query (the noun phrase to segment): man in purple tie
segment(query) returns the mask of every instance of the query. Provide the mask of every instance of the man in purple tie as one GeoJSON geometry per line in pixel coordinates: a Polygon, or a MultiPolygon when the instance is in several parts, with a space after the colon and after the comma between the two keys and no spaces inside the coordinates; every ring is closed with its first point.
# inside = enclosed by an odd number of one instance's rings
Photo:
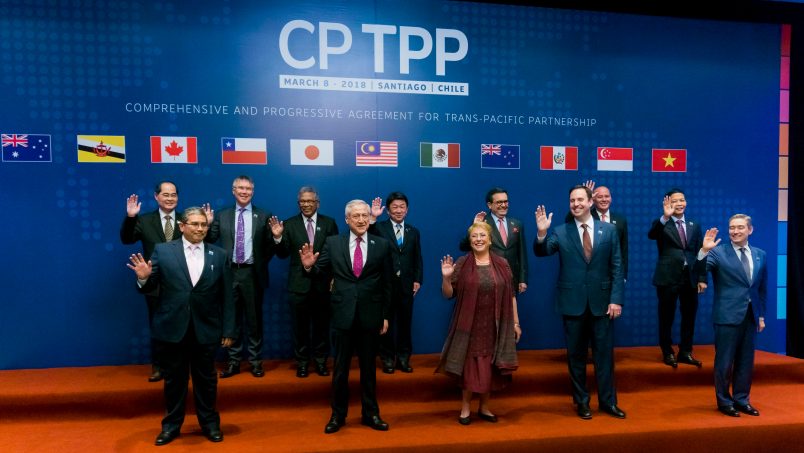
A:
{"type": "MultiPolygon", "coordinates": [[[[251,367],[251,374],[255,377],[263,377],[265,373],[261,362],[263,339],[263,307],[264,291],[269,282],[268,264],[274,253],[274,243],[271,239],[271,231],[268,225],[271,214],[252,205],[252,200],[254,193],[254,183],[251,177],[242,175],[234,179],[232,186],[232,193],[235,199],[235,206],[221,211],[214,219],[205,241],[209,243],[219,242],[231,260],[233,287],[236,309],[236,320],[239,336],[228,350],[228,364],[220,374],[220,378],[228,378],[239,373],[245,343],[251,367]]],[[[211,210],[207,209],[207,217],[212,217],[211,210]]]]}
{"type": "Polygon", "coordinates": [[[271,218],[271,227],[273,234],[277,257],[284,259],[290,257],[288,276],[288,297],[292,319],[292,329],[294,337],[294,355],[297,367],[296,372],[298,378],[308,378],[308,365],[313,360],[318,376],[328,376],[327,359],[330,351],[329,332],[329,283],[331,279],[325,272],[311,277],[304,272],[298,252],[304,244],[311,244],[315,253],[320,253],[328,236],[338,235],[338,228],[334,219],[319,212],[320,200],[316,189],[310,186],[304,186],[298,191],[297,198],[300,213],[282,222],[275,218],[271,218]]]}
{"type": "Polygon", "coordinates": [[[686,199],[682,190],[675,188],[667,192],[663,200],[663,211],[661,217],[654,220],[648,234],[648,238],[656,241],[658,250],[658,259],[653,277],[653,285],[656,286],[658,301],[659,344],[666,365],[676,368],[679,362],[701,367],[701,362],[692,355],[694,329],[698,303],[697,285],[699,281],[705,281],[705,277],[694,271],[698,250],[702,247],[703,237],[701,228],[698,223],[685,217],[686,199]],[[673,347],[671,333],[675,315],[677,301],[679,301],[681,318],[679,352],[676,358],[673,347]]]}
{"type": "Polygon", "coordinates": [[[345,235],[328,237],[322,251],[316,254],[308,244],[304,245],[298,253],[305,272],[311,275],[324,273],[332,275],[331,320],[335,350],[335,360],[332,384],[331,418],[324,428],[327,434],[336,433],[345,424],[349,398],[349,385],[348,378],[352,355],[356,349],[359,362],[362,409],[362,424],[379,431],[389,430],[389,425],[381,419],[376,397],[376,370],[375,363],[381,334],[387,333],[391,306],[391,291],[393,267],[391,245],[386,239],[367,233],[370,222],[369,205],[361,200],[353,200],[346,204],[345,219],[350,231],[345,235]]]}

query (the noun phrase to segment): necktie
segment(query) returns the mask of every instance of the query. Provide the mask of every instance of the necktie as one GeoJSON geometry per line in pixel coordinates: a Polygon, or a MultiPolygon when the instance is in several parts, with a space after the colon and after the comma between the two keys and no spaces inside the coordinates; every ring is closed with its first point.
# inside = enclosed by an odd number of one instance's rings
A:
{"type": "Polygon", "coordinates": [[[193,286],[195,286],[199,280],[203,269],[203,258],[199,258],[200,252],[199,254],[200,248],[196,245],[190,245],[188,247],[190,258],[188,261],[188,268],[190,275],[191,281],[193,286]]]}
{"type": "Polygon", "coordinates": [[[686,249],[687,245],[687,240],[683,224],[683,220],[680,219],[676,221],[678,232],[680,237],[681,243],[683,249],[686,249]]]}
{"type": "Polygon", "coordinates": [[[401,224],[396,224],[396,238],[397,244],[400,248],[402,244],[403,243],[402,226],[401,224]]]}
{"type": "Polygon", "coordinates": [[[601,221],[606,222],[608,222],[607,217],[607,215],[606,214],[602,214],[601,217],[601,221]]]}
{"type": "Polygon", "coordinates": [[[235,261],[238,265],[245,262],[245,251],[244,247],[245,239],[245,230],[243,214],[245,210],[244,208],[239,208],[239,213],[237,221],[235,241],[235,261]]]}
{"type": "Polygon", "coordinates": [[[590,235],[588,230],[589,226],[585,224],[581,224],[584,230],[583,233],[583,247],[585,259],[588,264],[591,260],[592,254],[592,244],[590,235]]]}
{"type": "Polygon", "coordinates": [[[306,231],[307,229],[308,242],[311,247],[313,246],[314,240],[314,233],[313,222],[312,218],[307,218],[307,226],[306,231]]]}
{"type": "Polygon", "coordinates": [[[741,253],[740,259],[745,273],[748,279],[749,284],[751,283],[752,279],[750,268],[749,260],[747,255],[745,251],[745,247],[740,247],[739,249],[741,253]]]}
{"type": "Polygon", "coordinates": [[[164,232],[166,240],[167,241],[171,241],[173,238],[174,230],[172,222],[172,219],[170,215],[167,215],[164,217],[166,221],[164,228],[164,232]]]}
{"type": "Polygon", "coordinates": [[[498,218],[498,228],[501,238],[503,245],[507,245],[507,235],[504,224],[504,219],[500,218],[498,218]]]}
{"type": "Polygon", "coordinates": [[[363,253],[360,245],[362,241],[362,238],[358,236],[356,239],[356,245],[354,253],[353,264],[353,272],[356,277],[358,277],[361,275],[363,268],[363,253]]]}

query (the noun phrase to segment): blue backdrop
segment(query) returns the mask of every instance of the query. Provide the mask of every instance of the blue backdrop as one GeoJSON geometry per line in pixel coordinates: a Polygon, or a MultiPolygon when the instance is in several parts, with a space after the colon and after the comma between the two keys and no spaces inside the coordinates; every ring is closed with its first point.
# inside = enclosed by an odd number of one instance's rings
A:
{"type": "MultiPolygon", "coordinates": [[[[344,203],[353,198],[369,199],[399,189],[411,199],[409,222],[422,230],[425,276],[414,312],[414,353],[439,352],[453,304],[439,296],[439,257],[458,253],[457,245],[475,212],[485,208],[486,189],[500,185],[510,190],[511,215],[525,221],[527,241],[535,239],[535,205],[544,204],[560,218],[568,211],[567,188],[588,178],[612,188],[613,209],[627,215],[630,226],[630,271],[625,312],[615,329],[618,346],[656,345],[656,299],[650,280],[656,257],[655,242],[647,240],[648,225],[662,213],[662,194],[674,185],[686,189],[689,217],[725,232],[728,215],[742,211],[754,217],[755,232],[750,241],[773,255],[787,253],[777,235],[778,126],[780,29],[778,25],[721,22],[441,1],[295,1],[198,1],[190,3],[104,1],[95,8],[74,6],[72,2],[0,2],[0,127],[3,134],[49,134],[52,162],[15,162],[5,153],[0,164],[3,258],[0,368],[146,363],[150,355],[145,303],[125,262],[138,247],[121,245],[118,233],[129,193],[141,195],[144,211],[153,210],[152,184],[165,177],[178,183],[181,208],[209,202],[218,210],[233,203],[229,185],[237,174],[255,177],[255,204],[285,219],[296,213],[295,193],[301,185],[316,185],[321,195],[321,212],[342,221],[344,203]],[[125,136],[125,164],[78,162],[77,135],[125,136]],[[149,136],[197,136],[198,164],[151,163],[149,136]],[[267,165],[222,165],[220,137],[267,138],[267,165]],[[290,139],[333,140],[333,166],[290,166],[290,139]],[[355,167],[355,141],[378,140],[398,142],[398,167],[355,167]],[[420,142],[460,143],[460,168],[420,168],[420,142]],[[520,169],[488,169],[480,167],[480,145],[489,143],[520,145],[520,169]],[[544,171],[539,169],[539,146],[579,146],[578,171],[544,171]],[[633,172],[597,172],[596,150],[599,145],[634,148],[633,172]],[[687,172],[652,173],[651,148],[687,149],[687,172]],[[403,83],[420,80],[425,93],[403,83]]],[[[529,290],[518,298],[524,349],[564,347],[560,318],[552,311],[558,259],[531,256],[529,290]]],[[[272,285],[265,298],[266,358],[291,356],[290,320],[285,293],[287,260],[270,263],[272,285]]],[[[784,351],[785,326],[776,311],[776,262],[771,261],[767,330],[758,338],[761,350],[784,351]]],[[[711,298],[700,300],[695,342],[712,343],[711,298]]]]}

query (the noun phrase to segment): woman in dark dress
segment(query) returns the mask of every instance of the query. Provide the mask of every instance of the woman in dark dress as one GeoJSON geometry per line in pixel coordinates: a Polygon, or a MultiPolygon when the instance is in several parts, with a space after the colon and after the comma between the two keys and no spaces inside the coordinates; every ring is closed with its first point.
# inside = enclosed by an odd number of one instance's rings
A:
{"type": "Polygon", "coordinates": [[[511,282],[513,276],[506,260],[490,252],[491,238],[491,226],[484,222],[476,222],[469,229],[471,252],[455,261],[448,255],[441,260],[442,278],[442,295],[447,298],[457,297],[447,337],[438,367],[436,371],[456,377],[462,390],[462,405],[458,422],[464,425],[470,424],[470,404],[474,392],[479,394],[478,417],[485,421],[496,422],[498,418],[488,408],[491,390],[501,390],[510,381],[511,375],[518,367],[516,345],[521,335],[516,302],[511,282]]]}

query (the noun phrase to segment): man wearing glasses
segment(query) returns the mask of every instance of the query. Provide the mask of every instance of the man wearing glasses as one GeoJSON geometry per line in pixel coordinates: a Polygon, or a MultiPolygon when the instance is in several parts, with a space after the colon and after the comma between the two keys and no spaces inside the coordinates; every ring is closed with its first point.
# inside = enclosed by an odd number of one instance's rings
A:
{"type": "MultiPolygon", "coordinates": [[[[486,197],[487,206],[490,212],[479,212],[475,217],[474,222],[485,222],[492,226],[492,236],[491,251],[507,260],[513,274],[513,288],[516,293],[523,293],[527,288],[528,265],[527,260],[524,224],[519,220],[508,216],[509,200],[507,190],[496,186],[488,191],[486,197]]],[[[461,240],[460,250],[466,252],[472,249],[467,235],[461,240]]]]}
{"type": "Polygon", "coordinates": [[[156,245],[150,260],[146,260],[142,254],[131,255],[128,267],[135,272],[140,291],[147,293],[155,291],[157,295],[157,308],[152,322],[151,333],[164,377],[164,395],[166,411],[162,423],[162,429],[155,441],[156,446],[165,445],[178,437],[185,417],[185,405],[189,379],[192,375],[195,410],[199,424],[205,436],[214,443],[224,440],[216,405],[217,381],[214,360],[218,345],[229,348],[236,334],[235,330],[230,261],[228,255],[222,248],[202,242],[210,226],[204,209],[197,207],[185,209],[180,227],[182,239],[156,245]]]}
{"type": "Polygon", "coordinates": [[[269,220],[276,249],[276,256],[283,259],[290,257],[288,276],[288,298],[291,306],[294,340],[294,354],[297,367],[296,376],[303,379],[309,376],[308,368],[310,361],[314,361],[318,376],[328,376],[327,359],[330,351],[329,332],[329,285],[332,275],[324,271],[315,275],[308,275],[304,270],[300,259],[299,252],[304,244],[311,244],[315,253],[320,253],[328,236],[338,235],[338,228],[334,219],[318,212],[320,201],[316,189],[310,186],[304,186],[298,192],[297,197],[300,213],[281,223],[275,216],[269,220]]]}
{"type": "MultiPolygon", "coordinates": [[[[132,194],[127,199],[127,214],[120,229],[120,236],[122,244],[134,244],[140,240],[145,260],[150,259],[156,244],[168,242],[180,236],[175,210],[178,203],[178,190],[175,184],[169,181],[161,181],[154,187],[154,198],[158,206],[157,210],[140,215],[141,205],[137,194],[132,194]]],[[[151,383],[162,380],[162,375],[152,343],[151,348],[152,372],[148,379],[151,383]]],[[[148,310],[149,324],[152,323],[158,300],[157,295],[153,293],[145,293],[145,298],[148,310]]]]}

